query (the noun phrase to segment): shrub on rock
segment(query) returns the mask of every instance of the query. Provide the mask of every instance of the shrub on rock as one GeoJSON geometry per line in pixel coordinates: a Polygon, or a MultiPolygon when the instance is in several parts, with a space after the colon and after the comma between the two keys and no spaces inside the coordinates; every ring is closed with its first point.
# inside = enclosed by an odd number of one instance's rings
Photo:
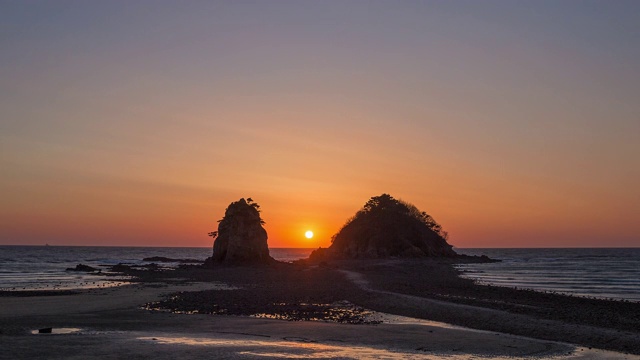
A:
{"type": "Polygon", "coordinates": [[[409,203],[394,198],[386,193],[372,198],[353,217],[348,220],[338,233],[333,236],[332,243],[322,257],[350,258],[420,257],[452,257],[457,255],[447,241],[447,234],[442,228],[431,216],[409,203]]]}
{"type": "Polygon", "coordinates": [[[263,226],[264,222],[260,216],[260,206],[250,198],[246,200],[244,198],[232,203],[226,209],[224,217],[219,222],[218,231],[208,234],[215,238],[212,258],[208,259],[207,263],[225,263],[229,264],[248,263],[268,263],[274,260],[270,257],[267,242],[267,233],[263,226]]]}

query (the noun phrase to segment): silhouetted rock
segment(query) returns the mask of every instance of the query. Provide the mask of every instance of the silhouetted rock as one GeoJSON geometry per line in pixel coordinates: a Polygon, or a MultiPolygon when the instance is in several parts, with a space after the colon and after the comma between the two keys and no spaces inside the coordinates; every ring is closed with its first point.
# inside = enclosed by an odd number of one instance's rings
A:
{"type": "Polygon", "coordinates": [[[116,272],[127,272],[133,269],[132,268],[130,265],[128,265],[120,263],[111,267],[111,271],[116,272]]]}
{"type": "Polygon", "coordinates": [[[472,255],[458,254],[456,257],[456,263],[489,263],[502,262],[502,260],[498,259],[492,259],[485,255],[472,255]]]}
{"type": "Polygon", "coordinates": [[[205,262],[205,267],[216,263],[236,264],[243,263],[268,263],[276,261],[270,257],[267,242],[267,232],[262,226],[264,223],[260,216],[259,205],[251,200],[240,199],[239,201],[231,203],[227,208],[223,219],[219,221],[218,231],[210,234],[211,236],[216,237],[213,248],[213,256],[205,262]]]}
{"type": "Polygon", "coordinates": [[[48,334],[52,333],[53,328],[49,327],[50,328],[42,328],[38,330],[38,333],[50,333],[48,334]]]}
{"type": "Polygon", "coordinates": [[[454,257],[458,255],[452,250],[452,246],[447,243],[447,234],[435,220],[425,212],[421,212],[414,205],[398,200],[387,194],[373,197],[351,218],[333,238],[331,246],[327,249],[318,249],[311,254],[309,259],[313,261],[320,261],[333,258],[376,258],[399,257],[413,258],[420,257],[454,257]]]}
{"type": "Polygon", "coordinates": [[[155,257],[151,257],[143,258],[143,261],[158,262],[164,262],[185,263],[190,263],[194,264],[199,263],[203,263],[204,261],[203,260],[191,259],[181,259],[171,258],[159,256],[153,256],[155,257]]]}
{"type": "Polygon", "coordinates": [[[98,271],[98,269],[87,265],[82,264],[78,264],[75,268],[67,268],[66,271],[74,271],[91,272],[98,271]]]}

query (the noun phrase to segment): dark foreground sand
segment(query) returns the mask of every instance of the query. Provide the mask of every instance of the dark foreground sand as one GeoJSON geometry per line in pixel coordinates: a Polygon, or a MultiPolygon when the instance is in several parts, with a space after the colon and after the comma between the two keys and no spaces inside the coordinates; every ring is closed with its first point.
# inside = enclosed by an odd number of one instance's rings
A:
{"type": "Polygon", "coordinates": [[[450,264],[434,262],[363,261],[344,263],[331,263],[324,267],[283,265],[261,268],[243,267],[181,270],[173,272],[140,272],[139,283],[110,289],[83,291],[77,294],[48,296],[0,296],[0,359],[98,359],[296,358],[440,358],[463,359],[486,358],[532,359],[537,358],[568,359],[638,359],[640,352],[639,304],[599,301],[504,289],[477,287],[467,280],[459,279],[450,264]],[[250,314],[287,319],[321,318],[334,321],[289,321],[245,316],[250,314]],[[487,330],[480,331],[413,319],[430,319],[487,330]],[[31,330],[53,326],[55,334],[32,334],[31,330]],[[141,308],[145,303],[151,309],[160,308],[200,314],[179,314],[141,308]],[[385,315],[380,312],[409,316],[413,318],[385,315]],[[626,353],[602,351],[595,348],[618,350],[626,353]]]}

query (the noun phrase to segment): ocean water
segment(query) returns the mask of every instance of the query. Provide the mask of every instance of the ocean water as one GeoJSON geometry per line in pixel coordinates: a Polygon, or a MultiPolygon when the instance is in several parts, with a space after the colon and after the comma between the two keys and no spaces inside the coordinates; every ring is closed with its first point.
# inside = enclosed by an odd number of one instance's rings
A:
{"type": "MultiPolygon", "coordinates": [[[[552,291],[582,296],[640,301],[640,248],[616,249],[455,249],[460,253],[471,255],[485,255],[503,261],[497,263],[459,265],[464,272],[462,276],[493,285],[533,289],[541,291],[552,291]]],[[[90,288],[120,285],[123,279],[106,275],[107,266],[118,264],[143,265],[151,263],[141,260],[148,257],[159,256],[177,259],[190,259],[203,260],[211,255],[211,247],[195,248],[125,247],[13,246],[0,246],[0,290],[36,290],[90,288]],[[80,263],[104,270],[102,274],[90,274],[64,270],[80,263]]],[[[307,257],[313,249],[288,248],[270,248],[270,255],[279,261],[291,261],[307,257]]],[[[178,263],[161,263],[162,266],[175,267],[178,263]]]]}
{"type": "Polygon", "coordinates": [[[486,255],[491,258],[503,260],[502,262],[481,264],[466,264],[458,267],[464,271],[462,276],[482,283],[500,286],[524,288],[542,291],[551,291],[579,296],[588,297],[620,299],[640,302],[640,248],[548,248],[546,249],[454,249],[459,253],[471,255],[486,255]]]}
{"type": "MultiPolygon", "coordinates": [[[[210,256],[212,251],[211,247],[197,248],[191,247],[187,248],[135,247],[85,247],[63,246],[0,246],[0,290],[60,290],[84,288],[97,288],[121,285],[123,278],[107,276],[107,267],[121,263],[129,265],[145,265],[152,262],[142,260],[145,258],[158,256],[176,259],[188,259],[203,260],[210,256]],[[70,271],[66,271],[67,268],[74,268],[78,263],[101,269],[104,273],[98,274],[70,271]]],[[[313,249],[288,248],[270,248],[270,255],[279,261],[291,261],[307,257],[313,249]]],[[[162,266],[175,267],[179,263],[158,263],[162,266]]]]}

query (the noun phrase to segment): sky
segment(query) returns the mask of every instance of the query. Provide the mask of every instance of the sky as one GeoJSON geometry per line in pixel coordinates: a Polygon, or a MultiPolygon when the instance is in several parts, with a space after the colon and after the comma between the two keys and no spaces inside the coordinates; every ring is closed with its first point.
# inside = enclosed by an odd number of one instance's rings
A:
{"type": "Polygon", "coordinates": [[[0,245],[212,246],[208,232],[216,230],[227,204],[247,196],[260,204],[270,247],[314,247],[330,245],[332,235],[371,197],[387,192],[431,214],[449,233],[449,242],[456,247],[639,247],[640,237],[640,2],[634,1],[4,1],[0,1],[0,245]],[[311,240],[304,237],[308,229],[316,234],[311,240]]]}

